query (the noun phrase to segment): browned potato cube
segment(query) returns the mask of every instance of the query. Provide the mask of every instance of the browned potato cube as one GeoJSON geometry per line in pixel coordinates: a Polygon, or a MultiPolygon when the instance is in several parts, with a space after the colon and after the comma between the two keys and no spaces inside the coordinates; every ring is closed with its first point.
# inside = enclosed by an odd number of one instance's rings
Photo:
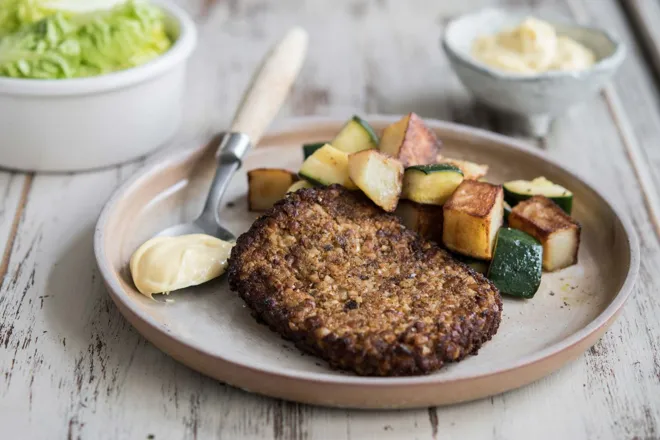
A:
{"type": "Polygon", "coordinates": [[[429,205],[421,204],[408,200],[400,200],[395,213],[406,227],[416,232],[421,236],[427,239],[441,243],[442,241],[443,219],[443,207],[438,205],[429,205]]]}
{"type": "Polygon", "coordinates": [[[491,259],[496,235],[503,222],[503,186],[471,180],[464,180],[444,205],[443,242],[447,248],[461,254],[481,259],[491,259]]]}
{"type": "Polygon", "coordinates": [[[416,165],[423,165],[435,163],[440,144],[433,131],[428,128],[420,117],[414,113],[410,113],[397,122],[392,124],[384,129],[379,145],[379,150],[401,161],[405,167],[416,165]]]}
{"type": "Polygon", "coordinates": [[[547,271],[555,271],[577,263],[580,238],[581,226],[556,204],[545,196],[535,196],[517,204],[512,210],[508,218],[509,227],[523,231],[537,239],[543,246],[543,268],[547,271]]]}
{"type": "Polygon", "coordinates": [[[397,206],[401,192],[404,170],[401,162],[393,158],[374,149],[370,149],[354,153],[349,155],[348,163],[349,175],[350,179],[377,205],[387,212],[393,212],[397,206]]]}
{"type": "Polygon", "coordinates": [[[270,209],[275,203],[283,198],[291,185],[299,179],[296,174],[284,169],[273,169],[261,168],[248,171],[248,205],[250,211],[264,211],[270,209]]]}

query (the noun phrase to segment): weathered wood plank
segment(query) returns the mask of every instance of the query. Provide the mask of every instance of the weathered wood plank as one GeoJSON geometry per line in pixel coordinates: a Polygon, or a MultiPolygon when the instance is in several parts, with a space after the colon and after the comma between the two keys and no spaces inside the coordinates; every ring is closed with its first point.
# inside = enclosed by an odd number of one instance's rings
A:
{"type": "MultiPolygon", "coordinates": [[[[599,105],[585,106],[574,110],[570,119],[561,121],[549,139],[549,154],[564,160],[567,165],[578,166],[583,175],[629,214],[640,237],[650,237],[643,246],[641,276],[635,293],[627,305],[620,319],[595,347],[582,357],[586,370],[582,380],[586,385],[583,389],[586,398],[585,408],[590,407],[594,413],[584,418],[589,434],[595,438],[625,438],[633,433],[643,438],[654,431],[660,416],[656,409],[652,410],[653,418],[650,424],[644,424],[642,408],[653,409],[655,396],[660,390],[656,375],[658,350],[657,341],[640,335],[652,334],[658,331],[658,320],[648,317],[660,312],[660,304],[654,297],[653,292],[659,280],[651,268],[660,263],[660,250],[653,236],[653,229],[646,216],[643,197],[636,183],[634,174],[626,162],[625,151],[615,126],[609,122],[611,118],[606,102],[599,98],[599,105]],[[613,422],[605,427],[600,421],[602,417],[606,417],[613,422]],[[629,375],[634,368],[640,376],[635,380],[629,375]]],[[[579,386],[579,376],[574,379],[579,386]]]]}
{"type": "Polygon", "coordinates": [[[11,252],[18,228],[18,226],[31,186],[32,176],[13,172],[1,172],[0,177],[0,254],[3,258],[0,262],[0,284],[4,282],[7,273],[11,252]]]}
{"type": "MultiPolygon", "coordinates": [[[[0,176],[0,254],[3,258],[0,262],[0,285],[4,284],[7,279],[9,266],[13,248],[23,210],[31,185],[31,178],[22,174],[3,172],[0,176]]],[[[11,320],[0,314],[0,350],[7,347],[14,331],[14,326],[11,320]]],[[[0,310],[2,310],[3,304],[9,302],[9,297],[0,294],[0,310]]]]}
{"type": "MultiPolygon", "coordinates": [[[[116,313],[102,287],[94,268],[91,239],[95,218],[112,185],[117,183],[117,171],[107,172],[77,177],[45,176],[36,177],[20,221],[9,264],[8,277],[2,288],[0,295],[4,300],[0,307],[3,324],[10,324],[14,330],[6,340],[0,360],[0,371],[4,379],[0,384],[0,392],[4,402],[12,402],[11,410],[2,414],[14,418],[19,413],[30,417],[20,420],[27,425],[31,419],[48,421],[39,427],[33,424],[32,428],[41,429],[40,437],[59,432],[63,438],[68,430],[77,431],[86,409],[96,405],[97,397],[112,389],[110,378],[120,364],[109,366],[106,362],[107,326],[117,325],[121,328],[128,326],[120,319],[105,319],[116,313]],[[53,401],[66,400],[66,404],[53,408],[53,401]]],[[[132,344],[129,334],[122,344],[132,344]]],[[[121,363],[122,355],[113,360],[121,363]]]]}
{"type": "MultiPolygon", "coordinates": [[[[617,34],[628,48],[627,60],[614,80],[614,87],[606,88],[604,95],[611,109],[614,121],[618,125],[629,160],[634,169],[644,195],[649,217],[654,226],[656,235],[660,240],[660,193],[657,189],[660,185],[660,151],[657,147],[657,140],[660,135],[660,97],[655,79],[644,56],[644,52],[636,40],[630,24],[626,22],[625,17],[619,3],[614,1],[596,2],[581,0],[568,2],[579,21],[591,21],[617,34]]],[[[644,2],[649,9],[652,2],[644,2]]]]}
{"type": "Polygon", "coordinates": [[[627,13],[630,19],[632,27],[641,38],[640,44],[648,57],[648,61],[653,65],[656,75],[660,75],[660,28],[656,25],[660,19],[660,3],[654,1],[642,0],[624,0],[619,3],[627,13]]]}

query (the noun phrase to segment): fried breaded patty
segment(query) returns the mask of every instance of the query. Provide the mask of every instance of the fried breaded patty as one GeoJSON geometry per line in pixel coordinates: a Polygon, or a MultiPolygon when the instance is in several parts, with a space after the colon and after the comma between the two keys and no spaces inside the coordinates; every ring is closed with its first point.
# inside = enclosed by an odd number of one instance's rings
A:
{"type": "Polygon", "coordinates": [[[424,374],[438,369],[446,362],[457,361],[476,351],[496,333],[501,319],[501,300],[499,292],[489,280],[452,258],[447,252],[404,227],[395,216],[384,213],[362,194],[335,186],[300,190],[287,196],[253,224],[249,231],[239,237],[229,260],[229,283],[253,311],[255,316],[302,350],[324,358],[332,367],[354,371],[361,375],[392,376],[424,374]]]}

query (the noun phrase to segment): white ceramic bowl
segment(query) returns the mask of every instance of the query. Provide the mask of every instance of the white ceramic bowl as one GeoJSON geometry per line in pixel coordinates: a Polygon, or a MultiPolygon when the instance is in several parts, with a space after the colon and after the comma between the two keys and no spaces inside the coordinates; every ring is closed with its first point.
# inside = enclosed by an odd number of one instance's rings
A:
{"type": "Polygon", "coordinates": [[[525,117],[529,123],[528,128],[531,134],[539,136],[545,135],[552,119],[571,106],[585,99],[602,88],[620,66],[625,57],[625,47],[618,39],[603,30],[569,23],[556,18],[523,11],[513,11],[502,9],[490,8],[462,16],[450,22],[445,31],[442,44],[454,70],[461,81],[481,102],[493,108],[525,117]],[[472,44],[478,36],[494,34],[506,28],[515,27],[530,14],[553,24],[559,34],[566,35],[588,47],[596,54],[597,62],[593,67],[580,71],[553,71],[531,75],[518,74],[495,69],[480,62],[471,55],[472,44]]]}
{"type": "Polygon", "coordinates": [[[17,79],[0,77],[0,166],[13,169],[36,171],[78,171],[108,166],[128,161],[147,154],[170,139],[179,127],[181,118],[181,102],[185,87],[186,61],[196,45],[196,30],[193,22],[184,11],[174,5],[156,2],[166,12],[168,33],[176,40],[171,49],[153,61],[131,69],[96,77],[56,80],[17,79]]]}

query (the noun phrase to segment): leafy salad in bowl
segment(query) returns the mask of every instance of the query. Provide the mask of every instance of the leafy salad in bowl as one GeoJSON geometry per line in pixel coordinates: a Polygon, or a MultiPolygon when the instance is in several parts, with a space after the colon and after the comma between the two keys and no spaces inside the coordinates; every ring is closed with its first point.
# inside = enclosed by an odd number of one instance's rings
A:
{"type": "Polygon", "coordinates": [[[159,0],[0,0],[0,115],[0,167],[32,171],[67,172],[93,169],[118,164],[146,155],[171,139],[178,129],[182,116],[182,102],[186,86],[187,62],[196,47],[197,34],[194,22],[186,12],[174,4],[159,0]]]}
{"type": "Polygon", "coordinates": [[[0,76],[16,78],[41,79],[59,79],[97,76],[138,66],[158,57],[170,49],[173,42],[166,30],[165,15],[161,8],[144,0],[119,1],[115,0],[92,1],[78,0],[0,0],[0,76]]]}

